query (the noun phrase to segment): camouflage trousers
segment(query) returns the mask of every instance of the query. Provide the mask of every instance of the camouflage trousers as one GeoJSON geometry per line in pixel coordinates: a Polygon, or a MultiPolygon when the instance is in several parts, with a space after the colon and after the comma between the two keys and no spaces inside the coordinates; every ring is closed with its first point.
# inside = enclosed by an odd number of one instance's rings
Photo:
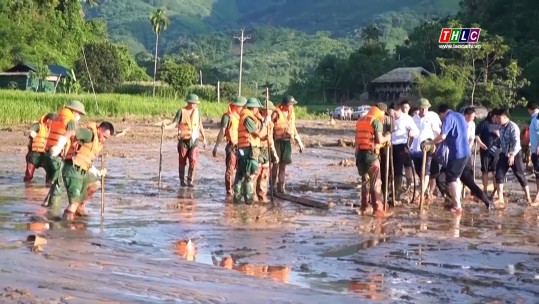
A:
{"type": "Polygon", "coordinates": [[[382,184],[380,170],[380,161],[377,159],[368,165],[366,175],[362,167],[357,169],[362,177],[361,198],[361,210],[363,211],[367,209],[369,202],[369,194],[370,196],[370,202],[372,206],[373,212],[383,209],[382,198],[382,184]],[[366,181],[368,176],[368,182],[366,181]],[[364,173],[362,176],[361,173],[364,173]]]}

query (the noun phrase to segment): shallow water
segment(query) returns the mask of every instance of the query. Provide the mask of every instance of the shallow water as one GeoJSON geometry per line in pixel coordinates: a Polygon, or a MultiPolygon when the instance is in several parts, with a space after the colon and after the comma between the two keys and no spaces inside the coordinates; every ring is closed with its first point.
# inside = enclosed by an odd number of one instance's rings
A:
{"type": "MultiPolygon", "coordinates": [[[[340,159],[352,157],[350,148],[309,149],[304,155],[294,155],[295,162],[288,171],[290,191],[336,205],[327,212],[276,200],[274,205],[232,205],[224,199],[223,179],[224,159],[212,159],[209,150],[202,150],[195,189],[177,187],[177,164],[174,141],[165,143],[163,189],[157,189],[157,144],[117,145],[110,148],[132,152],[130,158],[108,157],[109,175],[106,182],[106,206],[103,220],[99,215],[99,191],[89,206],[92,216],[69,225],[49,220],[61,210],[51,212],[39,206],[47,192],[41,171],[29,188],[21,182],[24,164],[21,155],[6,153],[1,155],[0,174],[0,266],[2,286],[29,289],[36,300],[56,299],[74,303],[107,301],[128,302],[157,302],[166,300],[203,303],[260,302],[325,303],[355,303],[367,300],[401,303],[444,302],[511,302],[534,303],[539,295],[539,233],[538,210],[509,204],[507,210],[488,213],[480,203],[466,203],[464,215],[457,217],[443,211],[439,203],[428,208],[426,214],[419,216],[417,208],[399,207],[393,217],[383,220],[358,215],[349,205],[357,202],[357,173],[354,167],[334,166],[340,159]],[[36,232],[48,239],[43,252],[33,253],[20,242],[35,231],[27,229],[29,223],[48,220],[50,228],[36,232]],[[190,238],[196,253],[175,243],[190,238]]],[[[43,228],[34,223],[32,229],[43,228]]]]}

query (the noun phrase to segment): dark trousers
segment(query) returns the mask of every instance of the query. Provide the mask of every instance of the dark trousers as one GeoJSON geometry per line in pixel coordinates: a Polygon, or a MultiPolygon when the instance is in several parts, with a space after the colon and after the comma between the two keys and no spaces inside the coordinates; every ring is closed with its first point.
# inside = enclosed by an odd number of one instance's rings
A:
{"type": "Polygon", "coordinates": [[[397,145],[393,145],[393,157],[394,173],[396,177],[402,177],[403,175],[403,171],[405,167],[408,168],[412,166],[412,164],[409,152],[407,148],[406,144],[401,144],[397,145]]]}
{"type": "Polygon", "coordinates": [[[496,182],[499,184],[503,184],[505,177],[510,167],[522,187],[527,187],[527,180],[524,173],[524,169],[522,159],[522,155],[520,151],[515,156],[513,165],[509,167],[508,158],[505,153],[501,153],[498,160],[496,168],[496,182]]]}
{"type": "MultiPolygon", "coordinates": [[[[471,159],[470,158],[464,169],[460,177],[461,182],[467,187],[468,187],[473,195],[478,198],[482,201],[488,206],[490,201],[487,196],[474,181],[473,170],[471,159]]],[[[437,178],[436,183],[441,193],[442,193],[448,197],[451,197],[446,180],[446,175],[445,170],[447,168],[443,168],[437,178]]]]}

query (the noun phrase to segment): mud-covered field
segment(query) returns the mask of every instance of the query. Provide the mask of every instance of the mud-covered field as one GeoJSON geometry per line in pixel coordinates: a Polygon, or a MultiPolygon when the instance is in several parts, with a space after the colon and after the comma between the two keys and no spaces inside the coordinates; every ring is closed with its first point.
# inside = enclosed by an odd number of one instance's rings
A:
{"type": "Polygon", "coordinates": [[[63,210],[47,210],[40,206],[48,190],[44,185],[44,174],[40,170],[29,187],[22,182],[27,141],[23,134],[24,127],[15,127],[1,131],[4,144],[0,149],[0,303],[156,303],[166,301],[192,303],[356,303],[369,301],[395,303],[536,303],[539,296],[539,208],[528,208],[517,203],[522,195],[515,183],[506,187],[511,201],[504,210],[488,212],[481,203],[466,201],[462,217],[443,211],[441,198],[419,215],[417,207],[407,205],[396,207],[394,216],[380,220],[358,215],[354,204],[358,203],[358,177],[353,158],[353,148],[337,146],[338,139],[353,139],[354,122],[339,122],[331,127],[327,121],[300,121],[299,126],[308,149],[302,154],[295,152],[293,165],[287,170],[288,190],[292,194],[332,204],[327,212],[276,199],[269,205],[234,205],[224,199],[224,143],[216,159],[211,156],[217,121],[208,124],[209,146],[201,149],[196,188],[180,188],[178,183],[176,142],[174,130],[167,131],[163,149],[163,186],[160,191],[157,186],[160,133],[159,122],[130,120],[115,122],[118,130],[130,128],[125,136],[109,139],[105,149],[107,156],[106,203],[104,219],[99,216],[100,196],[98,191],[89,206],[90,217],[69,224],[54,220],[63,210]],[[48,241],[36,250],[25,242],[28,236],[37,234],[48,241]]]}

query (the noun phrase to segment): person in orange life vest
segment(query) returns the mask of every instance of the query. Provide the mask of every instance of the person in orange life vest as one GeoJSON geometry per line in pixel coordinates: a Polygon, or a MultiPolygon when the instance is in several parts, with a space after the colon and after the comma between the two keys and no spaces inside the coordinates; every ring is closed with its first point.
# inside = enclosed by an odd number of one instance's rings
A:
{"type": "Polygon", "coordinates": [[[191,94],[186,97],[187,106],[178,110],[173,121],[173,125],[168,126],[167,129],[171,126],[176,125],[178,129],[178,144],[177,148],[179,155],[179,178],[182,187],[188,186],[193,188],[196,168],[198,157],[198,143],[199,135],[202,139],[205,147],[207,144],[199,109],[196,107],[200,103],[198,95],[191,94]],[[187,184],[185,181],[185,169],[187,165],[187,161],[189,161],[189,166],[187,178],[187,184]]]}
{"type": "Polygon", "coordinates": [[[530,135],[530,125],[531,121],[528,121],[524,126],[523,130],[521,133],[521,147],[522,151],[523,161],[524,164],[526,169],[528,168],[531,160],[531,156],[530,135]]]}
{"type": "Polygon", "coordinates": [[[62,172],[63,179],[67,190],[69,205],[65,210],[63,216],[65,220],[72,220],[76,215],[81,216],[86,216],[87,214],[84,208],[87,199],[93,195],[101,185],[99,177],[106,175],[106,169],[97,170],[92,164],[102,150],[104,144],[109,137],[114,135],[114,126],[109,122],[102,122],[98,125],[94,122],[85,127],[79,128],[75,131],[68,131],[66,135],[73,136],[73,140],[77,143],[71,151],[66,154],[64,166],[62,172]]]}
{"type": "Polygon", "coordinates": [[[73,131],[77,128],[77,123],[81,118],[81,116],[86,114],[84,105],[79,100],[71,100],[58,112],[58,116],[52,120],[50,130],[47,139],[45,149],[45,168],[51,179],[52,184],[49,199],[44,205],[50,207],[56,206],[60,199],[61,189],[59,181],[61,175],[64,158],[68,150],[73,148],[70,141],[70,137],[65,135],[66,132],[73,131]]]}
{"type": "MultiPolygon", "coordinates": [[[[56,117],[56,113],[49,113],[41,118],[38,123],[33,124],[29,132],[29,139],[28,152],[26,156],[26,167],[24,181],[28,182],[32,181],[36,169],[41,167],[45,168],[44,164],[45,156],[45,150],[46,142],[52,121],[56,117]]],[[[46,183],[51,183],[51,178],[48,172],[46,172],[46,183]]]]}
{"type": "Polygon", "coordinates": [[[295,115],[293,105],[298,103],[293,96],[285,96],[274,112],[273,112],[271,117],[274,124],[274,134],[275,146],[279,160],[279,164],[272,168],[272,185],[276,185],[278,176],[277,191],[283,193],[285,192],[286,165],[292,163],[292,141],[298,142],[300,153],[304,152],[304,146],[297,131],[295,123],[295,115]]]}
{"type": "Polygon", "coordinates": [[[356,124],[356,137],[355,141],[356,149],[356,164],[359,174],[362,178],[361,201],[361,211],[364,212],[368,206],[368,200],[369,192],[371,197],[370,202],[372,205],[374,217],[384,217],[388,215],[384,212],[382,202],[382,196],[379,153],[381,146],[391,141],[391,134],[387,133],[383,136],[383,128],[384,112],[376,106],[371,106],[369,112],[358,120],[356,124]],[[367,175],[370,178],[367,186],[367,175]]]}
{"type": "Polygon", "coordinates": [[[274,124],[271,120],[272,111],[274,111],[275,107],[271,101],[264,101],[264,102],[259,110],[257,117],[260,123],[264,125],[260,133],[260,143],[261,149],[259,159],[259,166],[255,180],[255,186],[256,196],[259,202],[263,203],[267,203],[268,182],[270,174],[269,169],[269,162],[271,161],[275,164],[279,162],[279,159],[275,148],[273,135],[274,131],[274,124]],[[266,105],[268,109],[266,112],[266,105]]]}
{"type": "Polygon", "coordinates": [[[217,150],[224,136],[226,138],[227,144],[225,148],[226,157],[225,186],[227,196],[232,196],[233,192],[232,183],[233,185],[237,163],[237,158],[236,158],[238,138],[238,130],[240,117],[240,113],[247,101],[246,97],[238,96],[230,103],[226,112],[222,115],[221,122],[221,127],[212,153],[213,157],[217,157],[217,150]]]}
{"type": "Polygon", "coordinates": [[[252,204],[254,197],[253,182],[255,178],[259,163],[260,149],[260,133],[265,126],[256,118],[256,116],[261,105],[257,98],[249,98],[240,115],[240,122],[238,130],[238,164],[234,184],[234,203],[240,203],[243,198],[247,204],[252,204]]]}

